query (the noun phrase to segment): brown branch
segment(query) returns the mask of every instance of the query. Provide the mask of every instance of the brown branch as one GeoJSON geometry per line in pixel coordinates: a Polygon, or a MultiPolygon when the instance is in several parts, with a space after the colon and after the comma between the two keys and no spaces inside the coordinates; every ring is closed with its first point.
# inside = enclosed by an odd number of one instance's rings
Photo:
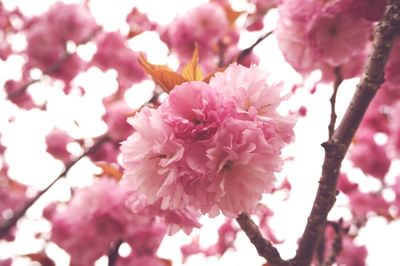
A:
{"type": "Polygon", "coordinates": [[[385,13],[375,32],[374,47],[366,66],[364,75],[361,79],[353,98],[341,122],[329,140],[322,145],[325,150],[325,158],[322,168],[322,172],[316,197],[304,232],[300,240],[298,249],[295,258],[291,261],[297,266],[307,266],[311,263],[319,238],[325,227],[327,215],[334,204],[336,199],[336,186],[341,165],[343,159],[369,104],[379,88],[384,81],[384,68],[389,57],[393,43],[400,30],[400,0],[390,0],[387,5],[385,13]]]}
{"type": "Polygon", "coordinates": [[[44,194],[59,180],[67,174],[72,167],[84,157],[91,153],[100,147],[104,143],[110,139],[106,136],[101,138],[77,158],[66,165],[64,170],[60,173],[58,177],[53,180],[46,188],[39,192],[31,199],[19,210],[15,212],[12,217],[4,221],[0,226],[0,238],[6,235],[12,227],[16,224],[19,219],[23,217],[28,209],[44,194]]]}
{"type": "Polygon", "coordinates": [[[119,255],[118,251],[120,247],[123,242],[124,241],[120,240],[118,241],[112,245],[107,255],[108,259],[108,266],[115,266],[117,261],[119,257],[119,255]]]}
{"type": "Polygon", "coordinates": [[[258,254],[266,259],[270,265],[286,265],[286,262],[281,258],[279,253],[277,249],[272,245],[270,241],[266,240],[262,235],[258,227],[250,217],[247,213],[243,213],[238,216],[237,221],[242,229],[246,234],[250,240],[252,244],[256,247],[258,254]]]}
{"type": "Polygon", "coordinates": [[[343,227],[343,219],[340,219],[337,223],[331,222],[329,224],[334,230],[335,231],[335,235],[333,240],[332,247],[330,253],[328,257],[322,265],[325,266],[329,266],[333,265],[336,261],[337,256],[339,255],[342,250],[343,246],[342,244],[343,240],[343,235],[346,234],[347,229],[343,227]]]}
{"type": "Polygon", "coordinates": [[[270,31],[260,37],[249,47],[241,51],[237,57],[237,60],[235,60],[239,63],[248,55],[252,52],[255,47],[265,39],[273,33],[273,31],[270,31]]]}
{"type": "Polygon", "coordinates": [[[330,99],[331,111],[330,122],[328,126],[329,136],[329,138],[331,138],[333,134],[337,117],[335,108],[337,93],[340,85],[343,81],[343,79],[341,73],[341,67],[339,66],[333,69],[334,74],[335,78],[333,86],[333,91],[332,95],[330,99]]]}

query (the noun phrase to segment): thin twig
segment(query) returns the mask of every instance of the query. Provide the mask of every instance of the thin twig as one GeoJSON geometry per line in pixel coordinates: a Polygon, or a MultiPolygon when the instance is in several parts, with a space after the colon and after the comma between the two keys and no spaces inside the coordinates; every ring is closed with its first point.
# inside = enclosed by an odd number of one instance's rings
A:
{"type": "Polygon", "coordinates": [[[305,230],[299,242],[299,246],[295,257],[292,261],[295,266],[309,266],[313,257],[320,236],[324,231],[327,215],[335,203],[337,191],[336,187],[342,161],[366,111],[368,106],[384,80],[384,68],[389,57],[392,46],[395,39],[398,35],[400,30],[400,0],[390,0],[387,5],[385,13],[375,32],[374,45],[372,53],[367,63],[364,74],[359,84],[351,102],[341,122],[329,140],[322,145],[325,150],[325,157],[323,165],[317,193],[305,230]]]}
{"type": "Polygon", "coordinates": [[[343,219],[340,219],[337,223],[331,222],[329,224],[334,230],[335,231],[335,235],[333,240],[332,247],[330,253],[328,257],[322,265],[325,266],[329,266],[333,265],[336,261],[337,256],[339,255],[342,250],[342,244],[343,236],[346,232],[346,230],[343,226],[343,219]]]}
{"type": "Polygon", "coordinates": [[[333,134],[337,117],[335,108],[337,93],[340,85],[343,81],[342,75],[341,72],[341,67],[339,66],[333,69],[334,74],[335,78],[333,86],[333,91],[332,95],[330,99],[331,110],[330,121],[328,128],[329,134],[329,138],[331,138],[333,134]]]}
{"type": "Polygon", "coordinates": [[[274,265],[286,265],[286,262],[281,258],[279,253],[277,249],[273,247],[272,243],[264,238],[263,237],[258,227],[250,217],[247,213],[243,213],[238,216],[237,221],[242,229],[246,234],[250,240],[252,244],[256,247],[258,254],[263,257],[267,260],[269,264],[274,265]]]}
{"type": "Polygon", "coordinates": [[[107,255],[108,259],[108,266],[115,266],[117,261],[119,257],[119,253],[118,252],[119,248],[123,242],[124,241],[120,240],[113,244],[109,251],[107,255]]]}
{"type": "Polygon", "coordinates": [[[237,57],[237,62],[240,63],[245,57],[251,53],[256,46],[273,33],[273,31],[270,31],[260,37],[249,47],[241,51],[237,57]]]}
{"type": "Polygon", "coordinates": [[[12,217],[4,221],[0,226],[0,238],[6,235],[12,227],[16,224],[19,219],[23,217],[29,208],[59,180],[67,174],[72,167],[84,157],[91,153],[100,147],[104,143],[110,139],[106,136],[101,138],[77,158],[66,165],[64,170],[44,189],[38,193],[24,205],[24,207],[14,213],[12,217]]]}
{"type": "MultiPolygon", "coordinates": [[[[45,69],[40,77],[36,79],[31,79],[29,80],[19,88],[11,93],[7,95],[7,100],[11,101],[17,98],[26,92],[26,91],[29,87],[30,86],[42,80],[42,79],[45,75],[49,75],[55,72],[60,69],[65,62],[73,55],[76,53],[74,52],[69,52],[65,50],[58,59],[45,69]]],[[[77,45],[81,45],[86,43],[90,41],[92,39],[100,32],[100,28],[99,28],[94,31],[94,32],[77,44],[77,45]]]]}

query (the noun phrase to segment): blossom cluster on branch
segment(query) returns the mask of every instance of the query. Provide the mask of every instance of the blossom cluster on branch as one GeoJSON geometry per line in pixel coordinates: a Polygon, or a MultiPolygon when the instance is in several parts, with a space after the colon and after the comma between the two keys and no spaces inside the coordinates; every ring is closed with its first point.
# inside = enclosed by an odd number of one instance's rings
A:
{"type": "MultiPolygon", "coordinates": [[[[13,251],[0,254],[0,266],[37,262],[41,265],[57,265],[59,258],[53,252],[67,256],[71,266],[88,266],[104,263],[110,266],[138,265],[163,266],[184,264],[201,254],[204,258],[219,257],[233,251],[239,253],[240,232],[244,231],[261,257],[267,260],[267,265],[366,265],[369,249],[357,239],[366,229],[371,218],[377,217],[395,225],[400,217],[400,176],[397,169],[400,152],[399,92],[400,68],[400,0],[247,0],[240,3],[228,0],[209,0],[182,12],[166,23],[151,12],[146,13],[139,3],[133,3],[124,14],[107,14],[124,18],[119,28],[110,27],[99,18],[96,7],[101,1],[91,0],[73,4],[54,1],[43,13],[29,14],[20,3],[0,2],[0,67],[6,74],[0,78],[3,89],[0,94],[0,247],[13,251]],[[281,218],[279,208],[291,206],[293,179],[307,178],[303,170],[290,177],[282,170],[299,156],[309,156],[307,149],[301,155],[283,154],[286,146],[296,142],[296,122],[313,116],[299,90],[305,91],[311,76],[317,90],[334,89],[330,101],[322,98],[321,106],[330,106],[328,140],[324,140],[325,158],[316,198],[308,221],[303,234],[295,235],[299,243],[292,243],[290,252],[283,251],[288,241],[275,231],[274,222],[281,218]],[[336,95],[346,90],[347,79],[360,79],[360,83],[343,119],[336,122],[336,95]],[[181,261],[160,254],[164,242],[183,233],[189,240],[175,249],[181,253],[181,261]],[[216,230],[214,242],[206,246],[201,242],[203,221],[224,217],[216,230]],[[282,54],[281,65],[289,64],[293,70],[285,80],[274,80],[274,71],[282,71],[267,55],[282,54]],[[14,251],[13,247],[24,241],[27,233],[36,243],[27,251],[14,251]],[[257,47],[265,40],[280,50],[265,52],[257,47]],[[246,37],[258,35],[258,39],[249,47],[242,47],[246,37]],[[303,80],[304,86],[289,81],[296,71],[303,80]],[[165,57],[156,61],[169,63],[161,65],[149,63],[165,50],[165,57]],[[290,106],[284,107],[300,99],[302,108],[290,106]],[[273,31],[266,32],[274,19],[278,20],[273,31]],[[30,224],[47,225],[27,230],[30,224]],[[50,175],[45,182],[39,177],[50,175]]],[[[318,97],[313,91],[308,97],[318,97]]]]}

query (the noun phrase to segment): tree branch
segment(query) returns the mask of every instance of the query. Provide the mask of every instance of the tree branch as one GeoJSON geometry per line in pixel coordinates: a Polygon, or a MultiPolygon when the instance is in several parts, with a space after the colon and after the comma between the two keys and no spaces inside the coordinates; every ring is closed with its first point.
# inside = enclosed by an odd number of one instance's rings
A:
{"type": "Polygon", "coordinates": [[[260,37],[249,47],[241,51],[237,57],[237,60],[235,60],[239,63],[248,55],[252,52],[255,47],[265,39],[273,33],[273,31],[270,31],[260,37]]]}
{"type": "Polygon", "coordinates": [[[120,240],[113,244],[109,251],[107,255],[108,259],[108,266],[115,266],[117,261],[119,257],[119,255],[118,251],[120,247],[123,242],[124,241],[120,240]]]}
{"type": "Polygon", "coordinates": [[[330,99],[331,111],[330,122],[328,128],[329,134],[329,138],[331,138],[333,134],[335,127],[336,120],[337,118],[335,106],[338,89],[343,80],[341,73],[341,67],[339,66],[333,69],[334,74],[335,78],[333,86],[333,91],[332,95],[330,99]]]}
{"type": "Polygon", "coordinates": [[[279,253],[277,249],[272,245],[270,241],[266,240],[262,235],[258,227],[250,217],[247,213],[243,213],[238,216],[237,221],[242,229],[246,234],[249,238],[252,243],[256,248],[259,255],[263,257],[272,265],[286,265],[286,262],[281,258],[279,253]]]}
{"type": "Polygon", "coordinates": [[[393,43],[400,30],[400,0],[390,0],[387,5],[385,13],[375,32],[374,47],[366,66],[364,75],[361,79],[353,98],[341,122],[336,130],[328,141],[322,145],[325,150],[325,158],[322,168],[322,172],[317,193],[304,233],[300,240],[296,256],[292,261],[297,266],[307,266],[311,263],[319,238],[325,227],[327,215],[335,202],[336,196],[336,186],[342,161],[365,113],[369,104],[373,98],[380,86],[384,81],[384,68],[389,57],[393,43]]]}
{"type": "MultiPolygon", "coordinates": [[[[6,96],[8,100],[12,100],[17,98],[23,94],[25,93],[29,86],[30,86],[40,81],[45,75],[49,75],[55,72],[60,69],[65,62],[73,55],[76,53],[74,52],[68,52],[66,49],[60,56],[60,57],[44,70],[40,78],[34,79],[29,79],[28,81],[15,91],[14,91],[6,96]]],[[[84,44],[88,42],[92,39],[100,32],[100,28],[98,28],[92,33],[87,37],[82,40],[81,42],[77,43],[77,46],[84,44]]]]}
{"type": "Polygon", "coordinates": [[[0,238],[6,235],[12,227],[16,224],[19,219],[23,217],[28,209],[44,194],[59,180],[67,174],[72,167],[84,157],[94,151],[98,148],[104,143],[110,139],[106,136],[101,138],[77,158],[66,165],[64,170],[60,173],[58,177],[53,180],[46,188],[39,192],[31,199],[24,205],[24,207],[14,213],[12,217],[4,221],[0,226],[0,238]]]}

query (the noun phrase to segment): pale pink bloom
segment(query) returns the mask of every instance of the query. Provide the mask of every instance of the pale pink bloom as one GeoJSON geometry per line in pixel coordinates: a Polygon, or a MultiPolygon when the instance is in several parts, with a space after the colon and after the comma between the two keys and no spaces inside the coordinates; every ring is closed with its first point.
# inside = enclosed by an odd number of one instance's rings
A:
{"type": "Polygon", "coordinates": [[[12,259],[10,258],[6,259],[0,259],[0,266],[11,266],[12,264],[12,259]]]}
{"type": "Polygon", "coordinates": [[[366,247],[363,245],[357,245],[354,243],[354,239],[348,236],[345,236],[342,241],[342,250],[339,254],[336,259],[337,265],[342,266],[365,266],[366,264],[367,252],[368,254],[366,247]]]}
{"type": "Polygon", "coordinates": [[[384,12],[387,0],[338,0],[330,2],[330,9],[333,10],[345,13],[350,13],[355,16],[363,18],[370,21],[378,21],[382,16],[384,12]]]}
{"type": "Polygon", "coordinates": [[[152,109],[145,107],[138,113],[134,117],[129,119],[128,122],[136,130],[127,140],[122,143],[121,149],[123,156],[123,165],[125,169],[124,178],[124,183],[141,193],[144,193],[149,203],[154,203],[160,196],[160,191],[163,186],[174,183],[178,174],[178,161],[182,158],[184,151],[184,146],[173,140],[173,132],[162,119],[158,110],[152,109]]]}
{"type": "Polygon", "coordinates": [[[341,243],[342,247],[339,253],[336,257],[336,264],[339,266],[364,266],[366,261],[367,253],[367,248],[363,245],[357,245],[354,240],[354,238],[346,233],[347,229],[345,228],[339,228],[339,225],[337,225],[337,228],[333,228],[334,225],[327,224],[325,231],[325,258],[327,259],[331,252],[334,240],[337,236],[339,230],[341,230],[342,237],[341,238],[341,243]]]}
{"type": "Polygon", "coordinates": [[[283,1],[279,0],[251,0],[250,3],[254,4],[255,8],[255,12],[251,14],[250,15],[247,20],[248,26],[245,28],[250,31],[257,31],[263,29],[264,25],[263,21],[265,17],[265,16],[269,10],[277,7],[283,1]]]}
{"type": "Polygon", "coordinates": [[[117,159],[119,151],[119,149],[118,151],[119,145],[114,143],[110,141],[104,143],[99,147],[95,150],[88,154],[88,156],[92,161],[96,162],[101,161],[105,161],[109,163],[117,162],[117,159]]]}
{"type": "Polygon", "coordinates": [[[154,256],[156,253],[166,233],[166,224],[162,223],[153,222],[145,226],[131,227],[127,237],[126,238],[127,243],[131,246],[135,254],[139,256],[154,256]]]}
{"type": "Polygon", "coordinates": [[[202,225],[198,221],[200,214],[197,210],[194,209],[190,206],[183,206],[182,208],[172,209],[163,209],[161,205],[162,199],[157,200],[154,204],[148,204],[145,196],[136,192],[131,190],[129,193],[130,195],[127,201],[127,204],[134,213],[141,216],[154,217],[156,216],[160,218],[163,223],[167,226],[167,234],[172,235],[180,230],[184,231],[186,234],[190,234],[193,228],[198,228],[202,225]]]}
{"type": "Polygon", "coordinates": [[[214,205],[205,204],[201,207],[202,211],[211,213],[211,215],[216,214],[215,208],[222,211],[224,215],[234,218],[239,214],[243,212],[252,212],[258,202],[262,198],[262,193],[267,192],[272,188],[275,177],[274,172],[280,171],[282,163],[279,151],[277,151],[265,140],[263,132],[253,121],[244,121],[230,118],[225,121],[223,126],[218,133],[214,148],[207,149],[207,156],[210,161],[206,164],[210,171],[209,178],[210,185],[206,190],[212,193],[214,205]]]}
{"type": "Polygon", "coordinates": [[[172,50],[177,52],[178,56],[183,60],[180,60],[184,62],[190,59],[194,50],[195,44],[197,43],[199,50],[199,56],[201,65],[209,60],[210,57],[213,57],[214,51],[219,41],[221,41],[228,29],[228,22],[224,11],[222,7],[216,3],[210,2],[212,3],[205,3],[191,10],[179,17],[164,29],[162,35],[162,39],[172,50]]]}
{"type": "Polygon", "coordinates": [[[383,199],[382,195],[377,194],[373,193],[364,193],[357,190],[349,194],[349,201],[350,209],[356,221],[363,221],[367,219],[369,214],[374,213],[378,215],[386,217],[390,217],[389,210],[389,204],[383,199]]]}
{"type": "Polygon", "coordinates": [[[349,152],[349,157],[355,166],[361,169],[364,173],[372,176],[379,179],[383,180],[385,176],[388,171],[391,164],[391,160],[388,156],[386,149],[386,145],[380,145],[375,142],[374,137],[374,132],[369,129],[365,129],[358,132],[355,138],[354,143],[352,147],[349,152]]]}
{"type": "Polygon", "coordinates": [[[27,47],[26,52],[29,59],[28,64],[33,67],[37,67],[43,71],[50,67],[53,64],[60,58],[64,51],[64,43],[51,33],[50,25],[47,22],[43,17],[36,19],[28,29],[26,34],[27,36],[27,47]]]}
{"type": "Polygon", "coordinates": [[[129,88],[131,85],[144,79],[145,75],[138,63],[138,58],[135,52],[126,46],[126,38],[118,32],[105,32],[98,37],[96,41],[97,45],[97,50],[92,59],[92,64],[98,67],[102,70],[105,71],[111,68],[116,70],[118,74],[119,87],[124,89],[129,88]]]}
{"type": "MultiPolygon", "coordinates": [[[[7,168],[3,167],[0,172],[0,224],[2,224],[6,218],[10,218],[15,212],[21,209],[28,200],[26,193],[26,187],[13,181],[6,176],[7,168]]],[[[15,226],[4,236],[0,237],[2,239],[9,241],[13,241],[15,238],[15,226]]]]}
{"type": "Polygon", "coordinates": [[[103,116],[103,118],[106,123],[108,127],[108,136],[112,138],[115,142],[119,142],[127,138],[131,134],[133,133],[132,127],[127,123],[127,118],[133,113],[133,109],[130,108],[125,101],[121,100],[122,101],[113,102],[109,104],[105,103],[106,107],[106,112],[103,116]]]}
{"type": "MultiPolygon", "coordinates": [[[[21,108],[29,110],[36,106],[30,94],[26,91],[25,91],[16,97],[12,97],[11,101],[16,105],[21,108]]],[[[25,85],[27,81],[23,81],[7,80],[4,85],[5,93],[6,91],[7,95],[13,94],[22,89],[25,85]]]]}
{"type": "Polygon", "coordinates": [[[45,15],[48,24],[52,35],[56,36],[58,40],[65,42],[69,40],[79,43],[90,37],[91,34],[93,34],[97,27],[97,25],[89,9],[81,4],[66,4],[61,2],[57,2],[51,6],[45,15]]]}
{"type": "Polygon", "coordinates": [[[51,237],[52,240],[71,255],[71,265],[92,265],[98,258],[107,253],[111,245],[120,240],[124,239],[132,229],[138,230],[138,227],[147,224],[147,218],[133,215],[131,211],[126,207],[125,202],[127,198],[127,193],[120,187],[116,181],[107,178],[97,179],[92,186],[76,191],[65,209],[57,211],[51,215],[52,230],[51,237]]]}
{"type": "Polygon", "coordinates": [[[70,153],[67,149],[67,145],[74,140],[64,131],[56,128],[54,128],[46,137],[47,152],[49,153],[55,158],[64,162],[68,162],[70,159],[70,153]]]}
{"type": "Polygon", "coordinates": [[[196,81],[188,82],[176,87],[171,91],[169,96],[166,100],[160,107],[160,111],[164,120],[172,129],[176,137],[191,142],[201,141],[206,140],[210,141],[215,134],[226,117],[232,116],[233,110],[233,105],[223,101],[221,94],[204,82],[196,81]]]}
{"type": "Polygon", "coordinates": [[[362,64],[365,59],[366,55],[365,51],[370,41],[370,36],[372,28],[372,23],[365,20],[356,12],[351,11],[347,4],[341,3],[349,0],[327,1],[318,1],[310,0],[304,1],[299,6],[297,0],[287,0],[279,8],[280,16],[275,32],[281,50],[286,60],[298,71],[302,74],[306,75],[317,69],[322,69],[323,76],[322,80],[326,82],[334,80],[332,73],[328,68],[333,67],[341,66],[344,78],[349,78],[359,74],[362,64]],[[352,24],[352,28],[347,26],[352,24]],[[354,63],[353,59],[357,59],[354,63]]]}
{"type": "Polygon", "coordinates": [[[269,220],[273,217],[274,213],[273,210],[272,210],[265,205],[261,204],[258,204],[255,213],[259,219],[259,226],[261,233],[267,237],[265,238],[271,241],[271,242],[275,244],[279,244],[283,243],[283,241],[278,239],[275,235],[269,224],[269,220]]]}
{"type": "Polygon", "coordinates": [[[159,204],[159,210],[180,211],[188,205],[212,216],[217,215],[221,210],[226,216],[234,217],[244,211],[251,212],[260,199],[263,192],[267,192],[272,186],[275,172],[279,171],[283,161],[280,157],[281,148],[293,138],[293,120],[282,116],[275,110],[281,102],[280,86],[266,86],[266,76],[255,65],[249,69],[242,66],[233,65],[212,79],[209,86],[203,82],[188,82],[174,88],[167,99],[157,110],[145,108],[128,121],[136,131],[121,146],[125,171],[122,183],[130,189],[142,194],[148,204],[159,204]]]}
{"type": "Polygon", "coordinates": [[[400,109],[400,102],[396,102],[392,107],[386,121],[389,127],[389,135],[388,133],[389,141],[389,145],[394,148],[395,153],[398,157],[400,154],[400,123],[398,115],[399,115],[400,109]]]}
{"type": "Polygon", "coordinates": [[[259,119],[259,126],[263,129],[265,136],[268,140],[274,139],[278,142],[290,142],[293,136],[292,128],[294,123],[293,117],[285,117],[279,114],[276,109],[284,99],[281,95],[281,86],[276,84],[274,85],[267,85],[268,74],[260,69],[255,65],[252,65],[248,68],[240,65],[232,64],[223,72],[216,73],[214,77],[210,81],[210,86],[214,87],[228,100],[233,100],[236,106],[236,112],[250,117],[249,119],[259,119]]]}
{"type": "Polygon", "coordinates": [[[127,16],[126,18],[126,22],[128,23],[130,31],[130,35],[134,36],[143,32],[144,31],[151,31],[157,29],[158,25],[154,23],[148,19],[147,15],[141,12],[135,7],[134,7],[127,16]]]}
{"type": "Polygon", "coordinates": [[[278,41],[278,45],[284,56],[287,62],[297,71],[303,74],[307,74],[318,67],[318,55],[316,51],[311,47],[306,37],[306,25],[289,17],[282,15],[279,19],[276,27],[274,32],[278,41]]]}
{"type": "Polygon", "coordinates": [[[347,195],[357,190],[358,188],[358,184],[356,183],[354,183],[348,179],[347,174],[343,173],[340,173],[338,182],[337,186],[340,191],[347,195]]]}
{"type": "Polygon", "coordinates": [[[314,16],[310,23],[307,26],[307,35],[313,48],[321,57],[322,61],[334,66],[339,66],[347,63],[354,56],[364,51],[370,36],[372,24],[361,19],[347,14],[333,14],[321,12],[314,16]],[[350,28],[349,25],[353,25],[350,28]]]}

